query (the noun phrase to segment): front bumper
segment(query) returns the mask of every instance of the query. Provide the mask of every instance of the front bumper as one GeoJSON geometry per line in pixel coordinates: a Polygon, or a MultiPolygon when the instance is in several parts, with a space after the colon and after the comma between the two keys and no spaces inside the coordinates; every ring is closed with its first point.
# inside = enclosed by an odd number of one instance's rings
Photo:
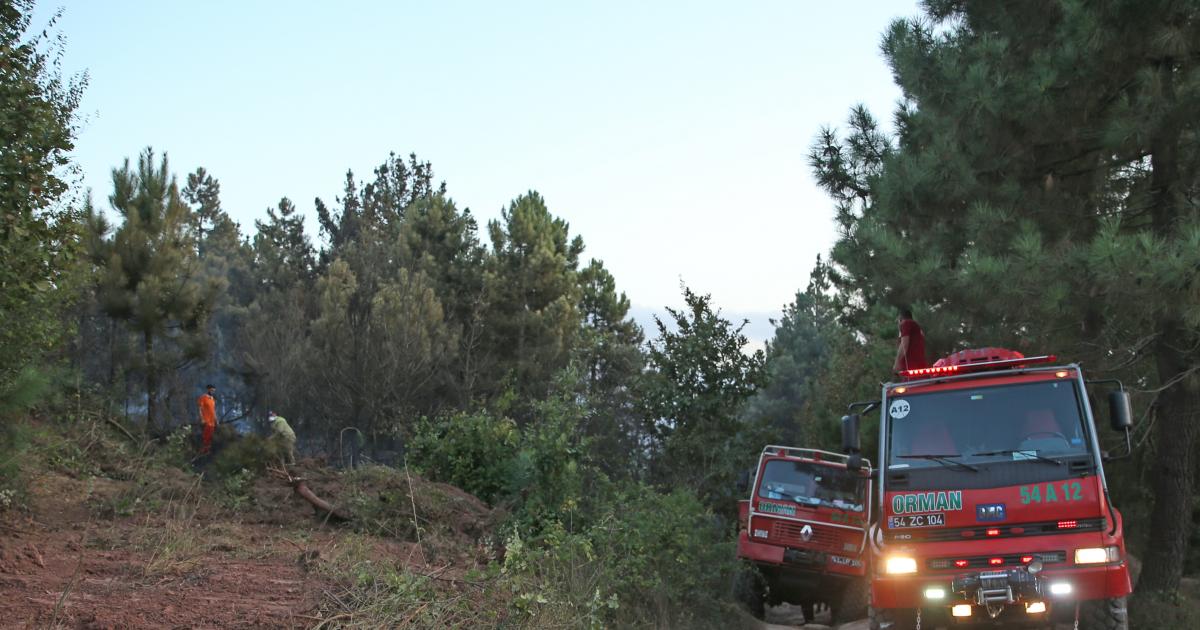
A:
{"type": "Polygon", "coordinates": [[[865,564],[860,557],[853,556],[840,556],[818,551],[794,548],[757,542],[749,538],[748,533],[744,530],[739,533],[737,549],[738,558],[759,564],[792,571],[802,571],[851,577],[865,576],[865,564]]]}
{"type": "Polygon", "coordinates": [[[951,572],[933,575],[875,576],[872,581],[872,603],[877,608],[947,607],[957,604],[979,605],[979,592],[989,592],[991,597],[999,597],[999,592],[1007,588],[1012,592],[1005,602],[1050,601],[1081,601],[1121,597],[1129,594],[1132,590],[1127,562],[1112,565],[1047,568],[1035,577],[1018,568],[998,571],[978,570],[957,573],[951,572]],[[945,600],[931,601],[925,597],[927,589],[942,589],[946,594],[945,600]],[[1057,584],[1069,584],[1069,593],[1054,593],[1051,586],[1057,584]],[[1000,580],[995,574],[1020,572],[1022,577],[1000,580]]]}

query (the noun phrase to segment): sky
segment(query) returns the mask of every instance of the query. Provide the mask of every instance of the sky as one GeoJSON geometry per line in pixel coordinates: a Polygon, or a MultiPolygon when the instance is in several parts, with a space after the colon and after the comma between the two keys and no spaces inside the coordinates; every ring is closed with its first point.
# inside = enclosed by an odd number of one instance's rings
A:
{"type": "Polygon", "coordinates": [[[41,3],[34,24],[40,27],[56,6],[66,10],[57,27],[66,38],[64,70],[89,74],[75,156],[99,208],[108,208],[112,169],[147,146],[166,154],[180,180],[201,165],[220,180],[223,206],[247,233],[284,195],[296,202],[316,240],[315,197],[331,202],[340,192],[348,169],[364,180],[392,151],[429,161],[459,207],[470,208],[482,227],[516,196],[535,189],[587,244],[584,257],[604,260],[644,325],[665,306],[681,305],[680,283],[711,296],[726,318],[751,320],[745,332],[758,343],[772,335],[769,320],[805,286],[813,263],[834,241],[833,204],[815,185],[804,156],[822,125],[843,126],[851,105],[864,102],[886,126],[899,96],[878,44],[891,20],[918,14],[915,0],[706,2],[541,2],[391,1],[385,2],[60,0],[41,3]]]}

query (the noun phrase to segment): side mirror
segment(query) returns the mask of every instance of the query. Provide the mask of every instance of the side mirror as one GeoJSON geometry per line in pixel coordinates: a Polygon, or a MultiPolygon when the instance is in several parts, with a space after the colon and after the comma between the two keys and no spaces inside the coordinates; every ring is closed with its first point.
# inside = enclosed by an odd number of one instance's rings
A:
{"type": "Polygon", "coordinates": [[[852,471],[856,472],[862,468],[861,445],[859,433],[860,418],[859,414],[851,414],[842,417],[842,447],[844,452],[850,456],[847,462],[847,468],[852,471]]]}
{"type": "Polygon", "coordinates": [[[845,453],[850,454],[858,453],[861,449],[859,433],[860,418],[859,414],[851,414],[842,417],[841,423],[842,437],[842,448],[845,453]]]}
{"type": "Polygon", "coordinates": [[[1116,431],[1129,431],[1133,426],[1133,421],[1130,398],[1128,392],[1121,390],[1119,391],[1113,391],[1109,393],[1110,418],[1112,429],[1116,431]]]}

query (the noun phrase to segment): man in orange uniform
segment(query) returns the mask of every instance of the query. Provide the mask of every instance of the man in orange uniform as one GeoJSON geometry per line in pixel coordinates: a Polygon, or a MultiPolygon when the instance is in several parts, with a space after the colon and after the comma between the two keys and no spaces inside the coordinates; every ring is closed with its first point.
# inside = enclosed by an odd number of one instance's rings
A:
{"type": "Polygon", "coordinates": [[[216,388],[212,384],[206,386],[206,393],[202,395],[198,398],[199,413],[202,425],[202,446],[200,452],[201,456],[210,452],[212,439],[216,424],[215,395],[216,388]]]}

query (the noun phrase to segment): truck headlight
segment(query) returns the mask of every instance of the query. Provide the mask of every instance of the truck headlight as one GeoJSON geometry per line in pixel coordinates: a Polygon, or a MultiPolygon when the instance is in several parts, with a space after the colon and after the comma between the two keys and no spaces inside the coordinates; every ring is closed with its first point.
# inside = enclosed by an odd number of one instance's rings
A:
{"type": "Polygon", "coordinates": [[[1084,548],[1076,549],[1075,554],[1075,564],[1091,564],[1115,562],[1119,559],[1119,548],[1114,546],[1099,548],[1084,548]]]}
{"type": "Polygon", "coordinates": [[[917,572],[917,565],[916,560],[910,557],[900,556],[889,556],[885,562],[885,573],[890,574],[908,574],[917,572]]]}

